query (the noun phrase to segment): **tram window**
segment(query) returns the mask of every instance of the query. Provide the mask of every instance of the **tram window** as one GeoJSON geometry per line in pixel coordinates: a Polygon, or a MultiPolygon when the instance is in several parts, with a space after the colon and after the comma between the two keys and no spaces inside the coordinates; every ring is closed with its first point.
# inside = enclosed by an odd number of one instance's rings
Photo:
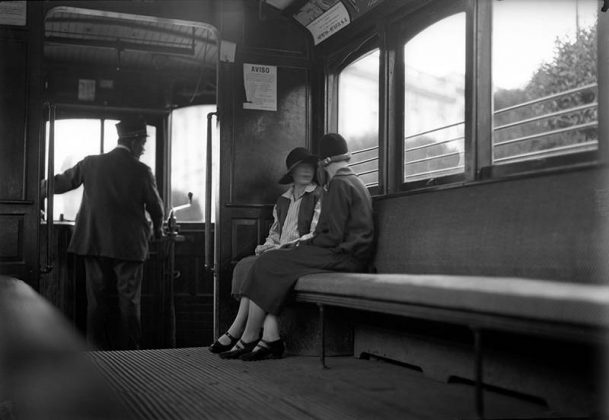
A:
{"type": "Polygon", "coordinates": [[[495,0],[493,4],[492,71],[494,108],[492,157],[493,163],[498,165],[589,151],[598,150],[597,71],[597,46],[596,27],[598,2],[594,0],[551,1],[547,0],[495,0]]]}
{"type": "MultiPolygon", "coordinates": [[[[179,206],[186,203],[188,191],[193,193],[191,206],[175,213],[176,219],[181,222],[204,222],[206,172],[205,168],[206,158],[207,114],[216,111],[216,105],[198,105],[174,110],[171,114],[171,172],[170,176],[171,194],[171,207],[179,206]]],[[[218,156],[219,149],[217,140],[212,143],[214,157],[218,156]]],[[[213,139],[218,139],[217,133],[214,127],[213,134],[213,139]]],[[[212,202],[215,202],[215,193],[212,189],[212,202]]],[[[216,219],[212,210],[211,223],[216,219]]],[[[212,162],[218,162],[215,157],[212,162]]],[[[213,173],[217,172],[215,167],[213,173]]]]}
{"type": "Polygon", "coordinates": [[[352,156],[350,164],[354,172],[358,174],[367,187],[377,186],[379,182],[379,66],[380,53],[379,49],[375,49],[347,66],[342,70],[339,76],[338,93],[338,131],[348,140],[352,156]]]}
{"type": "MultiPolygon", "coordinates": [[[[67,119],[55,121],[54,142],[54,159],[55,173],[60,173],[72,167],[86,156],[99,154],[101,149],[100,136],[100,120],[94,119],[67,119]]],[[[82,197],[83,188],[81,185],[78,189],[54,196],[54,218],[59,219],[63,216],[65,220],[71,221],[75,220],[82,197]]],[[[44,162],[48,162],[49,123],[47,122],[46,130],[47,148],[47,158],[44,162]]]]}
{"type": "Polygon", "coordinates": [[[465,89],[465,49],[466,45],[465,30],[466,21],[464,11],[445,18],[429,26],[408,41],[404,46],[404,133],[403,182],[411,182],[439,178],[464,173],[465,89]]]}
{"type": "MultiPolygon", "coordinates": [[[[87,156],[105,153],[116,147],[118,139],[115,126],[118,120],[80,119],[65,119],[55,121],[54,155],[55,173],[61,173],[70,168],[87,156]],[[102,122],[104,127],[104,135],[102,140],[101,129],[102,122]]],[[[74,221],[82,199],[83,186],[74,190],[54,196],[54,218],[60,219],[63,214],[63,219],[67,221],[74,221]]],[[[149,136],[146,145],[146,150],[140,159],[155,171],[156,127],[148,125],[147,132],[149,136]]],[[[49,123],[47,123],[46,132],[47,146],[46,150],[48,155],[49,123]]]]}

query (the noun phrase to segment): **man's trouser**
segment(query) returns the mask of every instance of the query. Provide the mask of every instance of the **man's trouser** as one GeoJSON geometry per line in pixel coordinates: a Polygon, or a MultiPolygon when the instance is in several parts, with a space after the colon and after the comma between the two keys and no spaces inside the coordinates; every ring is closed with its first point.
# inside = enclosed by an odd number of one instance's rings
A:
{"type": "Polygon", "coordinates": [[[143,262],[121,260],[104,257],[86,256],[84,260],[86,275],[87,305],[87,339],[90,344],[100,350],[115,349],[138,349],[141,337],[141,287],[143,275],[143,262]],[[120,324],[118,331],[114,331],[112,320],[116,315],[111,313],[111,300],[116,291],[118,298],[118,305],[120,313],[120,324]],[[118,333],[118,340],[113,339],[118,333]]]}

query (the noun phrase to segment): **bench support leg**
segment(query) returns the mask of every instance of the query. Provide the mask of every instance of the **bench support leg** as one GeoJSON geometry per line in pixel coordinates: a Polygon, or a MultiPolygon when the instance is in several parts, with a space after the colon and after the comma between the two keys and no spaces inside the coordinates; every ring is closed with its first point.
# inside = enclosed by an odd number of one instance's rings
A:
{"type": "Polygon", "coordinates": [[[477,419],[484,420],[484,406],[483,383],[483,368],[482,345],[481,331],[476,328],[473,329],[474,341],[475,363],[475,399],[477,419]]]}
{"type": "Polygon", "coordinates": [[[319,317],[320,341],[320,360],[323,368],[328,369],[325,363],[325,308],[323,304],[318,304],[319,312],[319,317]]]}

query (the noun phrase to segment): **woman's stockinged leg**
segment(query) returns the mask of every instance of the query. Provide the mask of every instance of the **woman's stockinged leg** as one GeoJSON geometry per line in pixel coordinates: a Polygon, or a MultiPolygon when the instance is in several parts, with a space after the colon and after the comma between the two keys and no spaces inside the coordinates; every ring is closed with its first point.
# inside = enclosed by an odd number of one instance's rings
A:
{"type": "MultiPolygon", "coordinates": [[[[250,302],[249,298],[245,297],[241,297],[238,311],[233,322],[227,331],[233,337],[239,338],[242,334],[248,317],[249,306],[250,302]]],[[[230,339],[227,335],[222,335],[218,340],[221,344],[226,345],[230,344],[230,339]]]]}
{"type": "Polygon", "coordinates": [[[243,342],[249,343],[258,340],[260,337],[260,330],[264,321],[266,314],[264,310],[253,301],[250,300],[249,304],[249,308],[247,320],[246,324],[245,329],[241,338],[243,342]]]}
{"type": "Polygon", "coordinates": [[[264,320],[263,329],[263,335],[262,339],[268,342],[276,341],[280,339],[279,332],[279,320],[277,316],[269,313],[267,313],[264,320]]]}

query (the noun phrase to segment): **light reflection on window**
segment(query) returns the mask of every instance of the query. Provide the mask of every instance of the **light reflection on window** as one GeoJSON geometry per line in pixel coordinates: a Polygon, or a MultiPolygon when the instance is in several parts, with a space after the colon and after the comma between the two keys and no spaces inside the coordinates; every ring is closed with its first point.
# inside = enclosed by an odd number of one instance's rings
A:
{"type": "MultiPolygon", "coordinates": [[[[171,207],[176,207],[188,202],[188,192],[193,192],[192,205],[188,208],[180,210],[175,214],[177,220],[183,222],[204,222],[204,213],[206,177],[206,148],[207,126],[207,113],[216,111],[216,105],[199,105],[174,110],[171,115],[171,207]]],[[[219,153],[218,133],[214,123],[212,146],[213,160],[212,174],[218,174],[217,162],[219,153]]],[[[215,216],[212,205],[211,223],[215,222],[215,216]]],[[[215,203],[215,187],[212,191],[212,203],[215,203]]],[[[217,181],[217,176],[213,176],[217,181]]]]}
{"type": "Polygon", "coordinates": [[[375,49],[343,69],[339,76],[338,132],[347,140],[352,156],[350,165],[354,171],[359,174],[363,182],[368,186],[378,185],[379,173],[378,153],[379,99],[379,64],[380,54],[379,49],[375,49]]]}
{"type": "MultiPolygon", "coordinates": [[[[55,173],[61,173],[77,164],[81,160],[89,155],[100,154],[100,120],[92,119],[68,119],[55,121],[54,164],[55,173]]],[[[65,220],[75,220],[82,198],[83,187],[81,185],[78,189],[62,194],[54,195],[54,219],[59,219],[63,216],[65,220]]],[[[49,124],[47,122],[47,157],[48,153],[49,124]]],[[[47,173],[45,167],[45,178],[47,173]]],[[[44,161],[48,162],[48,158],[44,161]]]]}
{"type": "Polygon", "coordinates": [[[439,177],[463,172],[464,165],[465,73],[465,13],[458,13],[433,24],[425,29],[405,44],[404,49],[405,86],[404,105],[404,181],[408,182],[439,177]]]}

